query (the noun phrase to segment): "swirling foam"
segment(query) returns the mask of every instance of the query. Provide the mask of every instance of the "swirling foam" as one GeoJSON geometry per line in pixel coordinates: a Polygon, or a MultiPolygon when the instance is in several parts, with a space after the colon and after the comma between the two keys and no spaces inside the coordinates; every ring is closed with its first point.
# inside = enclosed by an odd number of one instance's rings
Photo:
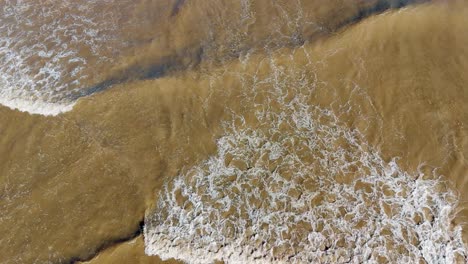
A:
{"type": "Polygon", "coordinates": [[[210,263],[216,260],[222,260],[227,263],[363,263],[380,263],[386,261],[400,263],[465,263],[467,250],[462,240],[461,227],[451,225],[452,215],[457,204],[457,197],[434,172],[411,175],[401,169],[394,160],[387,162],[361,137],[360,133],[344,126],[333,112],[307,104],[316,83],[305,70],[293,67],[283,68],[270,59],[271,72],[264,78],[235,72],[248,85],[245,98],[255,98],[261,87],[267,87],[269,96],[262,102],[255,105],[258,126],[245,124],[245,116],[236,116],[237,121],[227,126],[225,135],[218,140],[217,154],[170,182],[160,194],[156,208],[146,218],[144,230],[146,254],[157,255],[164,259],[175,258],[190,263],[210,263]]]}
{"type": "MultiPolygon", "coordinates": [[[[90,74],[91,70],[111,60],[112,49],[118,48],[118,26],[114,23],[119,10],[115,5],[115,14],[102,8],[114,1],[88,1],[84,4],[77,1],[17,1],[5,0],[0,11],[0,104],[17,110],[46,115],[52,115],[71,110],[73,103],[71,98],[89,83],[94,81],[95,76],[90,74]]],[[[116,4],[123,4],[127,1],[120,1],[116,4]]]]}

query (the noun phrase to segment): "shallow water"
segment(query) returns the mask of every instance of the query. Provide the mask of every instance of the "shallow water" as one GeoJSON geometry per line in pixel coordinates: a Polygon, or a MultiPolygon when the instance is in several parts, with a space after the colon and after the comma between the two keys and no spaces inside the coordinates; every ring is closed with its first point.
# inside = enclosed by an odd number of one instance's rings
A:
{"type": "Polygon", "coordinates": [[[218,259],[228,262],[242,263],[297,262],[352,263],[369,262],[415,263],[425,260],[430,263],[452,262],[466,258],[466,250],[462,240],[461,227],[450,228],[451,213],[455,210],[457,197],[452,191],[439,192],[448,188],[434,174],[421,171],[413,175],[406,173],[393,161],[385,162],[373,148],[365,143],[358,131],[347,129],[338,121],[339,117],[329,110],[316,107],[308,103],[315,97],[319,80],[314,78],[312,58],[308,64],[296,67],[293,55],[291,61],[285,60],[283,65],[276,64],[275,59],[261,61],[257,68],[269,68],[261,75],[248,76],[245,72],[228,72],[240,79],[245,89],[239,99],[242,105],[252,105],[252,121],[243,115],[233,115],[233,123],[226,125],[226,134],[217,140],[217,153],[201,164],[189,169],[162,190],[154,213],[147,214],[144,234],[147,253],[165,258],[178,258],[189,263],[210,263],[218,259]]]}
{"type": "Polygon", "coordinates": [[[395,263],[465,263],[467,259],[466,200],[467,176],[468,68],[468,6],[462,1],[437,1],[421,4],[416,1],[285,1],[104,1],[4,1],[0,3],[0,64],[2,88],[0,92],[0,220],[0,263],[71,263],[75,262],[112,263],[158,263],[170,257],[190,263],[206,263],[221,260],[227,263],[317,262],[334,263],[395,263]]]}

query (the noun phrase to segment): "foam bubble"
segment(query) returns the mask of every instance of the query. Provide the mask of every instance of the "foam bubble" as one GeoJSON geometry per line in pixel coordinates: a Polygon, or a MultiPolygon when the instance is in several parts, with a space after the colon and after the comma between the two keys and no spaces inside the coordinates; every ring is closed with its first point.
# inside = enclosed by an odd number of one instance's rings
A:
{"type": "Polygon", "coordinates": [[[71,110],[73,105],[69,98],[76,98],[76,94],[87,85],[97,81],[95,75],[90,69],[98,70],[100,66],[105,65],[112,60],[112,51],[127,44],[123,41],[117,41],[119,29],[118,25],[114,23],[120,12],[103,10],[104,14],[99,11],[104,4],[115,4],[115,10],[119,10],[118,6],[129,1],[88,1],[84,4],[76,1],[58,1],[46,2],[5,0],[0,11],[0,104],[12,108],[32,113],[47,115],[53,115],[71,110]]]}
{"type": "Polygon", "coordinates": [[[67,104],[61,103],[50,103],[39,101],[34,101],[24,100],[19,98],[13,99],[6,99],[0,97],[0,104],[9,108],[23,112],[27,112],[31,114],[37,114],[47,116],[55,116],[65,112],[71,111],[75,104],[75,102],[71,102],[67,104]]]}
{"type": "Polygon", "coordinates": [[[227,124],[226,134],[217,141],[217,154],[169,182],[159,196],[156,208],[146,216],[144,231],[146,254],[157,255],[164,259],[175,258],[190,263],[210,263],[216,260],[222,260],[227,263],[364,263],[422,263],[465,263],[468,250],[463,243],[460,226],[453,226],[451,222],[457,202],[456,194],[446,188],[445,184],[437,175],[409,174],[400,168],[395,160],[385,161],[376,150],[367,144],[359,132],[346,128],[332,111],[314,106],[307,103],[317,81],[303,68],[279,66],[270,58],[270,73],[264,77],[235,73],[246,84],[245,99],[255,98],[260,86],[268,90],[266,99],[252,108],[256,109],[257,125],[245,125],[245,116],[232,117],[240,121],[227,124]]]}

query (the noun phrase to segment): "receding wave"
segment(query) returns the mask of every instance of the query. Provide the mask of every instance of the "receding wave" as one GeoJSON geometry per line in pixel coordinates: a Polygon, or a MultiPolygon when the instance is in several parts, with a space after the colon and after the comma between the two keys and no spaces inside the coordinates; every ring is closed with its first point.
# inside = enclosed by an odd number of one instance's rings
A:
{"type": "Polygon", "coordinates": [[[185,69],[199,63],[201,59],[216,62],[259,50],[272,49],[289,45],[299,45],[320,35],[328,34],[348,23],[378,11],[407,4],[414,1],[376,1],[351,3],[346,1],[328,4],[318,1],[295,1],[288,3],[261,1],[254,3],[250,1],[180,1],[170,0],[153,3],[146,1],[112,0],[70,1],[26,1],[4,0],[0,6],[0,104],[11,108],[38,114],[53,115],[68,111],[72,108],[77,99],[105,89],[114,84],[138,78],[156,78],[169,71],[185,69]],[[341,7],[339,17],[335,8],[339,3],[341,7]],[[276,19],[264,20],[272,14],[276,19]]]}
{"type": "Polygon", "coordinates": [[[440,1],[392,10],[425,0],[322,0],[157,0],[63,0],[0,0],[0,172],[0,263],[74,263],[88,260],[92,263],[135,263],[173,258],[190,263],[205,263],[221,260],[227,263],[467,263],[467,178],[468,66],[468,7],[463,1],[440,1]],[[3,106],[35,114],[19,113],[3,106]]]}
{"type": "Polygon", "coordinates": [[[308,104],[319,81],[305,70],[313,68],[314,61],[302,68],[293,67],[294,61],[289,61],[286,68],[276,64],[275,59],[269,58],[256,67],[269,70],[262,75],[251,75],[241,71],[233,73],[244,84],[243,95],[239,100],[247,105],[254,104],[254,120],[246,121],[247,116],[233,115],[233,123],[226,123],[226,134],[218,140],[217,154],[171,181],[160,194],[156,208],[146,218],[144,233],[147,254],[158,255],[164,259],[175,258],[190,263],[207,263],[221,260],[227,263],[270,263],[274,262],[321,263],[380,263],[384,262],[399,263],[447,263],[462,262],[466,257],[467,252],[462,239],[461,226],[451,226],[458,198],[433,171],[412,175],[401,169],[394,160],[385,162],[376,150],[369,146],[357,131],[348,129],[340,121],[340,114],[308,104]]]}
{"type": "Polygon", "coordinates": [[[119,6],[124,6],[125,0],[118,5],[114,3],[114,10],[106,10],[106,6],[113,1],[87,1],[85,6],[77,1],[19,1],[7,0],[2,2],[0,12],[0,104],[23,111],[47,115],[54,115],[71,109],[74,102],[71,98],[80,93],[81,89],[94,82],[99,76],[95,74],[105,65],[111,63],[112,57],[126,43],[120,44],[117,25],[119,6]]]}

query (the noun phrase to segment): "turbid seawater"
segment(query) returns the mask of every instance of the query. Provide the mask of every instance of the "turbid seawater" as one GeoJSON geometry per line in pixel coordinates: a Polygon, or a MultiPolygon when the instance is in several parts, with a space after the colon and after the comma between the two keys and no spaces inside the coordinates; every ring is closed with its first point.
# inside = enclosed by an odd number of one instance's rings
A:
{"type": "Polygon", "coordinates": [[[310,1],[146,0],[58,1],[0,1],[0,263],[316,263],[467,263],[468,139],[468,4],[464,1],[310,1]]]}

